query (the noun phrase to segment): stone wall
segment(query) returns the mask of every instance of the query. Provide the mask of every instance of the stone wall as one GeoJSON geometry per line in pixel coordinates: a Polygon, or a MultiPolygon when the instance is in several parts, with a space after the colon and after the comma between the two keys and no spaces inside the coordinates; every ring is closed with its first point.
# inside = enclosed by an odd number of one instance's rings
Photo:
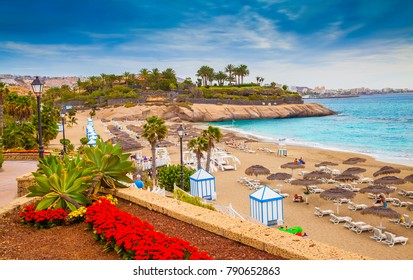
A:
{"type": "Polygon", "coordinates": [[[20,177],[16,178],[17,184],[17,196],[20,197],[21,197],[27,194],[28,192],[28,187],[35,185],[35,183],[34,176],[31,174],[33,173],[29,173],[25,174],[20,177]]]}
{"type": "Polygon", "coordinates": [[[3,156],[5,161],[9,160],[12,161],[26,161],[24,160],[38,161],[39,159],[39,154],[37,153],[19,153],[7,152],[3,152],[3,156]]]}
{"type": "MultiPolygon", "coordinates": [[[[370,258],[325,244],[315,241],[310,238],[303,238],[280,231],[276,228],[257,224],[224,214],[220,212],[213,211],[150,192],[134,188],[126,188],[115,191],[111,190],[103,190],[103,192],[108,193],[153,211],[155,211],[227,238],[269,253],[291,260],[365,260],[370,258]]],[[[21,207],[18,203],[25,204],[36,201],[25,197],[19,197],[7,206],[0,207],[0,216],[14,209],[21,207]]],[[[17,179],[19,188],[27,190],[27,187],[34,182],[32,175],[27,174],[17,179]]]]}

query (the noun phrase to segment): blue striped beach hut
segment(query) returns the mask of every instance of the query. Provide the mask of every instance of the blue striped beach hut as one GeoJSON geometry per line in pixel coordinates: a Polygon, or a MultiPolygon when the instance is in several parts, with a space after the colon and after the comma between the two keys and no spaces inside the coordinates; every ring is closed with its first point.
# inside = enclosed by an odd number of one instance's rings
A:
{"type": "Polygon", "coordinates": [[[190,176],[190,194],[193,196],[201,197],[201,198],[209,200],[216,200],[216,194],[215,177],[208,172],[202,168],[200,168],[200,169],[190,176]]]}
{"type": "Polygon", "coordinates": [[[272,189],[265,185],[250,195],[250,213],[251,217],[259,221],[265,225],[270,226],[283,224],[284,218],[283,197],[278,193],[272,189]]]}

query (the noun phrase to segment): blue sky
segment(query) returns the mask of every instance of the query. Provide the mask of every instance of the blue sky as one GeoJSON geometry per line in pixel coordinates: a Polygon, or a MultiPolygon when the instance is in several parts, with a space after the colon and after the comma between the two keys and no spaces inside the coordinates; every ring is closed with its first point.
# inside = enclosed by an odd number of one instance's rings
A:
{"type": "Polygon", "coordinates": [[[244,81],[249,82],[260,76],[265,78],[264,83],[275,82],[290,85],[314,87],[321,84],[329,88],[341,88],[366,87],[380,89],[386,87],[413,88],[413,2],[409,0],[304,0],[206,1],[202,0],[184,1],[154,0],[150,1],[128,0],[70,0],[36,1],[20,0],[16,1],[3,1],[1,8],[0,25],[0,73],[22,75],[70,76],[74,75],[85,76],[125,72],[138,73],[141,68],[174,69],[179,77],[196,79],[196,71],[203,65],[208,65],[217,71],[222,70],[229,64],[249,66],[250,74],[244,81]]]}

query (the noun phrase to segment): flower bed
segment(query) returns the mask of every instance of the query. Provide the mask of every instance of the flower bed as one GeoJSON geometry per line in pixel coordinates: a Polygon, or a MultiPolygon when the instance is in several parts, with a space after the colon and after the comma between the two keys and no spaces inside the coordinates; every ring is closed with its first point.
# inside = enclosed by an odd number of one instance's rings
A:
{"type": "Polygon", "coordinates": [[[54,209],[41,210],[37,211],[35,210],[35,206],[36,205],[32,204],[24,207],[20,214],[20,218],[22,219],[22,222],[36,227],[40,229],[45,229],[60,225],[62,225],[66,222],[66,218],[67,214],[62,208],[54,209]]]}
{"type": "Polygon", "coordinates": [[[190,245],[190,243],[179,238],[171,238],[160,232],[155,231],[154,227],[150,224],[138,218],[120,210],[107,199],[102,198],[90,206],[89,206],[85,214],[87,223],[94,232],[95,238],[105,244],[105,249],[113,249],[125,259],[133,259],[140,260],[144,259],[151,260],[177,260],[181,259],[194,260],[206,260],[213,259],[205,252],[199,252],[198,248],[190,245]]]}

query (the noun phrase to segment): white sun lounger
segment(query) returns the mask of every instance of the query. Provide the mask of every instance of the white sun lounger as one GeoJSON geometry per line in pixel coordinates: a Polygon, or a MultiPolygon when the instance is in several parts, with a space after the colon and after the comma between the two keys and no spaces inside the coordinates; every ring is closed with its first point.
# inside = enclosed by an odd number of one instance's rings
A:
{"type": "Polygon", "coordinates": [[[372,226],[368,224],[356,224],[355,226],[350,229],[358,234],[361,234],[362,232],[367,231],[372,232],[373,230],[373,226],[372,226]]]}
{"type": "Polygon", "coordinates": [[[330,216],[331,217],[330,220],[333,224],[339,224],[341,222],[351,222],[352,220],[352,218],[348,216],[336,216],[335,214],[331,213],[330,216]]]}
{"type": "Polygon", "coordinates": [[[387,239],[387,236],[383,233],[381,229],[375,228],[373,228],[373,233],[374,233],[370,238],[377,241],[378,242],[379,242],[383,241],[387,239]]]}
{"type": "Polygon", "coordinates": [[[322,210],[318,207],[315,207],[315,211],[314,214],[319,217],[322,217],[326,215],[334,214],[334,211],[332,210],[322,210]]]}
{"type": "Polygon", "coordinates": [[[386,234],[386,239],[382,241],[384,243],[388,245],[390,246],[388,247],[392,247],[396,244],[399,243],[403,245],[406,245],[408,238],[403,236],[396,236],[395,234],[388,232],[384,232],[385,236],[386,234]]]}
{"type": "Polygon", "coordinates": [[[366,223],[361,221],[356,222],[350,221],[349,222],[345,222],[344,227],[351,230],[353,228],[357,225],[366,225],[366,223]]]}
{"type": "Polygon", "coordinates": [[[352,202],[349,202],[348,209],[352,210],[353,211],[362,210],[368,207],[367,206],[366,204],[356,204],[352,202]]]}
{"type": "Polygon", "coordinates": [[[392,205],[400,207],[407,207],[408,203],[407,205],[407,202],[399,201],[401,200],[397,198],[393,198],[392,205]]]}

